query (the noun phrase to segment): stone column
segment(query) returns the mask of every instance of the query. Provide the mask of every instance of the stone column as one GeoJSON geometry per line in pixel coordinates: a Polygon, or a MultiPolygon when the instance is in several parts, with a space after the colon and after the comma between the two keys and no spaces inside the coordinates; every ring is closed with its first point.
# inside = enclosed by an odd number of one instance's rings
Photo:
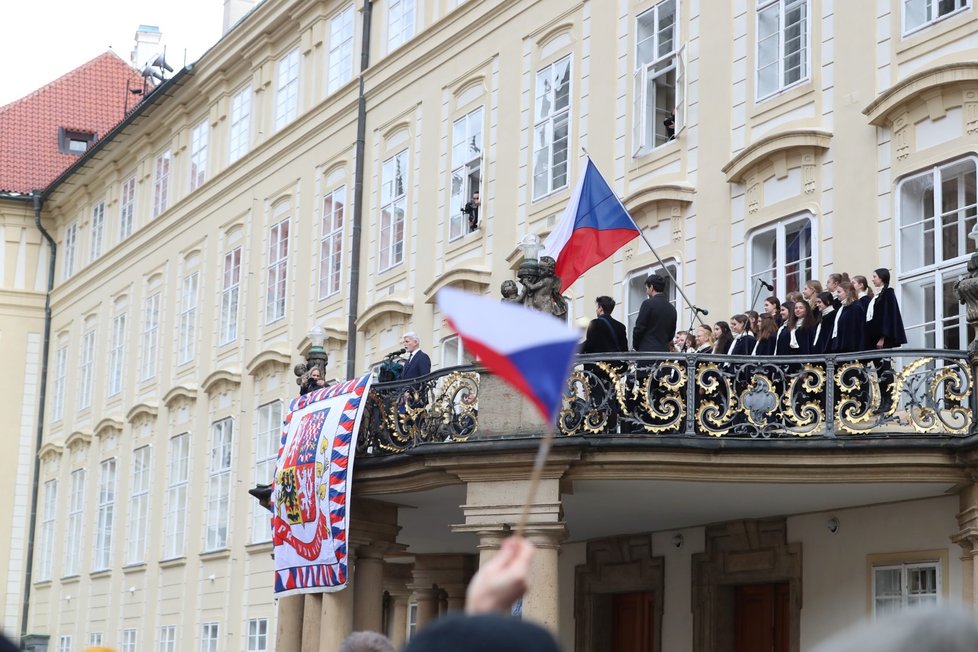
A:
{"type": "Polygon", "coordinates": [[[318,652],[320,640],[322,613],[323,594],[318,594],[303,594],[304,601],[301,632],[302,630],[302,644],[301,648],[302,652],[318,652]]]}
{"type": "MultiPolygon", "coordinates": [[[[341,591],[322,594],[322,606],[318,650],[327,651],[337,650],[342,641],[353,631],[353,615],[354,587],[349,582],[347,588],[341,591]]],[[[350,558],[350,566],[354,560],[350,558]]]]}
{"type": "Polygon", "coordinates": [[[413,589],[412,599],[417,605],[417,611],[416,630],[419,631],[431,622],[437,619],[438,615],[439,591],[437,588],[416,586],[413,589]]]}
{"type": "Polygon", "coordinates": [[[976,557],[978,553],[978,484],[972,483],[959,492],[959,511],[957,518],[960,531],[951,539],[962,548],[962,603],[978,616],[978,561],[976,557]]]}
{"type": "Polygon", "coordinates": [[[411,593],[407,586],[411,579],[412,565],[405,563],[387,563],[384,570],[384,589],[390,597],[386,635],[390,638],[396,649],[401,649],[406,642],[408,618],[408,606],[411,593]]]}
{"type": "Polygon", "coordinates": [[[526,535],[536,548],[531,567],[529,581],[529,589],[523,601],[523,617],[536,621],[554,632],[558,632],[559,618],[559,598],[560,592],[559,583],[558,560],[560,545],[566,534],[563,524],[555,524],[550,526],[536,526],[532,529],[527,528],[526,535]]]}
{"type": "Polygon", "coordinates": [[[278,652],[301,652],[302,633],[304,595],[294,595],[278,599],[278,609],[275,648],[278,652]]]}
{"type": "Polygon", "coordinates": [[[362,546],[357,549],[357,561],[353,578],[356,589],[354,596],[354,611],[353,626],[355,631],[370,631],[383,632],[383,589],[384,553],[382,547],[374,546],[362,546]]]}

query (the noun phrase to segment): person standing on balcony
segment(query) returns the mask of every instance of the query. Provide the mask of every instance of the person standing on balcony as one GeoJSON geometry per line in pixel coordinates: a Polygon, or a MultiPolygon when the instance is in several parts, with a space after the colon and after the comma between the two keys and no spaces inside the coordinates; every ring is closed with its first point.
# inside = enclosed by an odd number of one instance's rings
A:
{"type": "Polygon", "coordinates": [[[775,322],[777,326],[780,326],[783,322],[780,310],[781,310],[781,303],[779,297],[771,295],[763,301],[763,308],[764,314],[770,315],[775,322]]]}
{"type": "Polygon", "coordinates": [[[829,352],[829,345],[836,317],[836,312],[833,303],[833,298],[830,292],[820,292],[816,298],[816,302],[822,315],[816,328],[813,344],[812,353],[821,355],[829,352]]]}
{"type": "Polygon", "coordinates": [[[737,314],[730,317],[729,325],[732,336],[732,340],[728,350],[724,352],[728,355],[751,355],[754,350],[756,344],[756,340],[749,330],[749,317],[744,314],[737,314]]]}
{"type": "Polygon", "coordinates": [[[795,319],[795,326],[790,336],[789,348],[792,355],[807,355],[812,353],[812,345],[817,324],[811,305],[805,300],[794,302],[793,311],[795,319]]]}
{"type": "Polygon", "coordinates": [[[596,300],[596,318],[591,321],[587,329],[584,343],[581,349],[581,354],[628,352],[627,332],[626,326],[612,317],[611,313],[616,305],[615,300],[608,296],[598,296],[596,300]]]}
{"type": "Polygon", "coordinates": [[[420,350],[420,340],[417,334],[413,332],[408,332],[403,337],[402,343],[407,353],[407,359],[405,363],[401,379],[404,380],[425,376],[431,372],[431,363],[430,358],[427,354],[420,350]]]}
{"type": "Polygon", "coordinates": [[[836,315],[829,347],[829,353],[851,353],[864,350],[865,312],[857,300],[855,289],[849,281],[843,281],[838,284],[835,293],[836,300],[841,305],[836,310],[836,315]]]}
{"type": "Polygon", "coordinates": [[[774,339],[774,349],[773,354],[779,356],[792,355],[793,353],[790,348],[791,335],[795,327],[794,305],[789,301],[785,301],[780,308],[780,314],[781,322],[774,339]]]}
{"type": "Polygon", "coordinates": [[[725,321],[715,322],[713,329],[713,333],[716,339],[712,352],[715,354],[726,355],[733,346],[734,340],[730,327],[725,321]]]}
{"type": "Polygon", "coordinates": [[[759,316],[757,334],[756,336],[757,340],[750,354],[755,356],[762,355],[768,356],[774,354],[777,336],[778,327],[777,323],[772,315],[766,313],[759,316]]]}
{"type": "Polygon", "coordinates": [[[645,282],[648,298],[642,304],[633,331],[633,344],[636,351],[668,352],[668,344],[676,329],[677,317],[676,309],[669,301],[665,293],[666,281],[662,276],[655,274],[648,276],[645,282]]]}
{"type": "Polygon", "coordinates": [[[864,309],[868,311],[869,305],[875,294],[865,276],[860,275],[852,276],[852,282],[857,293],[858,301],[863,307],[864,309]]]}
{"type": "Polygon", "coordinates": [[[867,347],[878,349],[895,348],[907,342],[906,334],[900,309],[896,299],[894,290],[889,287],[890,277],[889,269],[880,268],[874,271],[872,281],[878,292],[869,302],[866,311],[867,339],[867,347]]]}

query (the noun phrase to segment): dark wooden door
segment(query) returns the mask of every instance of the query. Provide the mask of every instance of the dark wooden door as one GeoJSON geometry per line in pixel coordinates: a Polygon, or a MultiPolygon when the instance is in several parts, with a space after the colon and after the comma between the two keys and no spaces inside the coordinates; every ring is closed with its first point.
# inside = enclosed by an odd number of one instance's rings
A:
{"type": "Polygon", "coordinates": [[[788,652],[788,600],[789,586],[787,582],[778,583],[735,586],[735,652],[788,652]]]}
{"type": "Polygon", "coordinates": [[[614,594],[612,602],[612,651],[617,652],[652,652],[653,648],[654,606],[654,595],[650,592],[637,592],[633,593],[614,594]]]}

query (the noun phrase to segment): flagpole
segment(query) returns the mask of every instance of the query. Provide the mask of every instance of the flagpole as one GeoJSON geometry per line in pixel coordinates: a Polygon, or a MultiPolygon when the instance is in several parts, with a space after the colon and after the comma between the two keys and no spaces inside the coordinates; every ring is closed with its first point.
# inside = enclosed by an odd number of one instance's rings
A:
{"type": "Polygon", "coordinates": [[[519,537],[523,536],[529,517],[530,509],[533,504],[547,458],[555,436],[555,425],[548,421],[536,456],[531,474],[529,486],[523,508],[515,529],[514,534],[519,537]]]}
{"type": "MultiPolygon", "coordinates": [[[[660,266],[671,280],[673,285],[682,297],[687,306],[694,315],[694,318],[699,321],[702,326],[708,326],[703,321],[699,312],[689,299],[676,279],[662,260],[642,229],[635,222],[628,210],[624,208],[624,204],[615,192],[615,196],[639,233],[653,254],[660,266]]],[[[587,159],[590,160],[590,156],[585,148],[581,146],[582,151],[587,159]]]]}

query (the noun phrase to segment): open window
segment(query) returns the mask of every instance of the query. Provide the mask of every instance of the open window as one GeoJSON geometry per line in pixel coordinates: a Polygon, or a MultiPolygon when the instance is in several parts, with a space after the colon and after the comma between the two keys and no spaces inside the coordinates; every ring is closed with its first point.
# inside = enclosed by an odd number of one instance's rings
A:
{"type": "Polygon", "coordinates": [[[635,48],[633,139],[635,156],[640,156],[674,139],[685,126],[685,86],[686,80],[685,47],[680,46],[678,7],[676,0],[665,0],[640,15],[636,18],[636,44],[635,48]]]}

